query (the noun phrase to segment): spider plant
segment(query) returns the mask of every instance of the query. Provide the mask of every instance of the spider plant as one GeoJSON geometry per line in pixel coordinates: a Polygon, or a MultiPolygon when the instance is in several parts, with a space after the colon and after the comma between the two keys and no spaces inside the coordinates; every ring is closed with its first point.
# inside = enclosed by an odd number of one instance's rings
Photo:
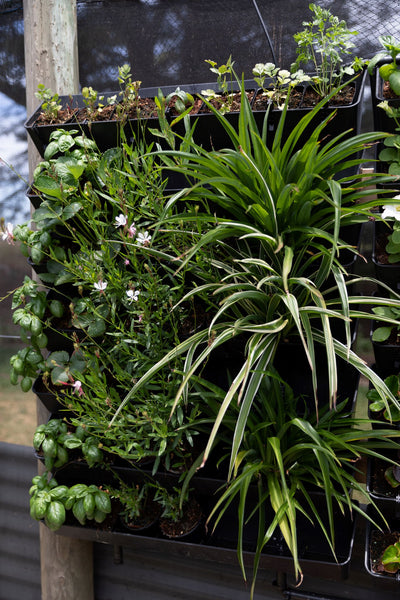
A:
{"type": "MultiPolygon", "coordinates": [[[[117,414],[151,378],[157,370],[180,354],[186,356],[185,367],[175,404],[185,397],[188,384],[217,347],[240,335],[248,336],[242,365],[234,374],[215,420],[204,456],[205,462],[212,447],[225,414],[235,399],[241,406],[237,429],[232,442],[230,474],[233,469],[248,418],[265,372],[271,366],[279,343],[290,334],[298,336],[308,360],[317,410],[318,402],[316,352],[326,351],[328,368],[330,408],[335,406],[338,382],[337,357],[346,359],[372,382],[380,395],[398,407],[398,402],[385,384],[351,348],[350,320],[355,314],[351,307],[359,298],[348,295],[345,269],[340,262],[341,252],[349,246],[339,237],[343,226],[368,220],[378,200],[369,200],[363,174],[349,178],[343,175],[345,169],[361,164],[360,155],[366,145],[375,143],[386,134],[374,132],[343,139],[347,131],[321,144],[329,117],[321,121],[320,111],[330,99],[331,93],[295,126],[285,142],[282,137],[289,98],[286,103],[270,149],[267,144],[268,112],[262,132],[258,130],[244,93],[237,131],[217,111],[213,111],[231,138],[233,148],[208,152],[185,138],[182,149],[158,152],[167,167],[185,173],[192,186],[172,197],[165,210],[170,213],[173,203],[182,207],[175,219],[185,221],[188,204],[205,205],[204,213],[197,212],[196,222],[205,224],[198,242],[177,262],[177,269],[197,262],[206,256],[214,268],[197,274],[205,283],[192,289],[184,299],[200,293],[214,297],[220,304],[208,328],[196,334],[173,349],[135,384],[120,405],[117,414]],[[346,341],[341,342],[332,335],[332,325],[339,321],[345,323],[346,341]],[[299,139],[311,122],[315,127],[304,144],[298,148],[299,139]]],[[[399,305],[400,299],[375,299],[374,304],[399,305]]],[[[360,311],[356,316],[371,318],[368,313],[360,311]]],[[[376,181],[389,180],[377,176],[376,181]]]]}
{"type": "MultiPolygon", "coordinates": [[[[369,497],[363,486],[357,481],[357,463],[364,456],[382,456],[379,449],[398,448],[399,444],[393,438],[393,429],[365,430],[369,425],[368,419],[354,418],[347,410],[345,401],[337,406],[337,410],[321,409],[319,419],[302,408],[302,398],[295,398],[290,387],[281,380],[277,373],[272,371],[264,376],[254,400],[234,466],[233,478],[223,490],[208,519],[215,530],[231,504],[237,507],[239,528],[237,548],[239,561],[245,580],[246,576],[243,560],[243,534],[248,520],[258,517],[258,535],[254,560],[251,599],[254,592],[258,566],[262,550],[278,528],[293,557],[296,578],[301,582],[302,572],[298,543],[298,516],[305,517],[321,531],[321,537],[326,539],[335,559],[335,529],[339,528],[334,518],[334,506],[338,507],[340,514],[357,512],[368,518],[353,497],[354,490],[369,503],[369,497]],[[315,496],[319,492],[322,502],[315,496]]],[[[240,407],[232,402],[221,426],[226,440],[233,436],[240,419],[240,407]]],[[[204,394],[211,412],[217,413],[225,392],[210,384],[204,394]]]]}

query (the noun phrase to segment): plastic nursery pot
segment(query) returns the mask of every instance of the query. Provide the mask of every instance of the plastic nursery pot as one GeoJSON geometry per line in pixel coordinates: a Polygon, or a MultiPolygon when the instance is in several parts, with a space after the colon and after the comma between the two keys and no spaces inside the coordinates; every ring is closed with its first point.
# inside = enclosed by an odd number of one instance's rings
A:
{"type": "Polygon", "coordinates": [[[153,500],[152,498],[148,498],[142,508],[140,516],[132,518],[121,514],[119,516],[119,523],[122,531],[128,532],[132,534],[145,535],[156,535],[158,531],[158,527],[161,510],[161,505],[153,500]]]}
{"type": "MultiPolygon", "coordinates": [[[[400,517],[400,509],[399,505],[400,493],[400,485],[396,488],[391,486],[385,477],[386,470],[391,467],[390,463],[374,457],[369,457],[367,463],[367,469],[366,488],[371,498],[386,516],[395,516],[400,517]]],[[[385,451],[385,455],[389,458],[395,461],[399,461],[398,453],[395,451],[385,451]]]]}
{"type": "MultiPolygon", "coordinates": [[[[56,393],[49,390],[45,385],[43,381],[42,375],[40,374],[33,383],[32,388],[33,393],[37,396],[46,409],[51,413],[56,413],[64,408],[63,402],[60,402],[56,393]]],[[[60,395],[62,396],[62,392],[60,395]]]]}
{"type": "MultiPolygon", "coordinates": [[[[365,85],[366,75],[366,69],[355,80],[355,82],[350,84],[355,88],[352,102],[348,104],[337,105],[333,102],[324,106],[317,114],[307,128],[299,141],[299,147],[307,140],[310,134],[315,128],[315,126],[331,115],[332,118],[325,128],[323,133],[325,141],[328,141],[345,131],[350,130],[343,139],[346,139],[360,133],[361,129],[362,105],[362,99],[365,85]]],[[[295,108],[288,108],[283,131],[283,140],[286,140],[295,125],[300,121],[302,117],[309,113],[313,107],[305,106],[305,97],[307,93],[307,86],[305,86],[302,100],[299,107],[295,108]]],[[[270,112],[268,124],[268,145],[272,145],[273,139],[278,126],[282,111],[278,109],[274,109],[270,112]]],[[[261,133],[263,127],[266,110],[258,111],[253,112],[258,127],[261,133]]],[[[355,168],[345,175],[350,175],[356,172],[355,168]]]]}
{"type": "MultiPolygon", "coordinates": [[[[117,118],[116,112],[113,113],[111,118],[104,120],[78,120],[79,114],[85,107],[82,94],[70,96],[59,96],[63,109],[69,108],[69,119],[63,123],[40,124],[39,117],[42,111],[42,105],[38,106],[31,116],[26,121],[24,125],[27,132],[42,157],[49,142],[51,133],[59,129],[69,132],[76,130],[95,141],[100,151],[118,146],[121,140],[121,122],[117,118]]],[[[129,141],[139,138],[145,133],[147,138],[152,138],[148,127],[158,127],[158,119],[155,107],[153,90],[157,93],[157,88],[151,88],[150,95],[146,89],[141,89],[141,100],[143,104],[141,108],[141,118],[133,118],[128,114],[124,128],[124,132],[129,141]]],[[[118,92],[103,93],[105,98],[118,95],[118,92]]]]}
{"type": "MultiPolygon", "coordinates": [[[[395,119],[389,117],[383,109],[378,107],[378,104],[383,101],[387,100],[390,106],[397,108],[400,107],[400,97],[395,95],[385,83],[382,79],[379,73],[379,68],[384,64],[391,62],[389,58],[380,60],[375,67],[370,77],[371,96],[372,102],[373,112],[374,130],[379,131],[383,131],[393,133],[396,127],[395,119]]],[[[398,65],[400,61],[397,61],[398,65]]]]}
{"type": "MultiPolygon", "coordinates": [[[[302,396],[302,400],[299,404],[299,410],[303,411],[303,407],[311,411],[315,410],[311,370],[302,345],[298,340],[287,340],[279,344],[274,361],[274,365],[280,375],[292,388],[295,396],[302,396]]],[[[360,375],[358,371],[346,361],[338,357],[337,361],[338,379],[338,387],[337,402],[348,400],[350,409],[353,405],[359,382],[360,375]]],[[[317,345],[315,350],[318,394],[318,401],[320,409],[328,404],[329,392],[328,372],[327,359],[325,349],[317,345]]]]}
{"type": "Polygon", "coordinates": [[[175,522],[167,518],[160,517],[159,522],[159,527],[162,535],[169,539],[182,540],[192,543],[196,541],[200,541],[204,536],[204,519],[203,510],[197,499],[191,498],[183,506],[183,511],[182,518],[175,522]]]}
{"type": "MultiPolygon", "coordinates": [[[[200,527],[203,537],[198,541],[188,538],[177,539],[162,537],[160,533],[156,536],[125,533],[115,528],[111,531],[67,524],[55,533],[60,535],[134,548],[137,552],[149,552],[163,556],[180,557],[184,554],[194,561],[209,561],[237,568],[238,560],[236,547],[237,539],[235,535],[237,519],[233,513],[227,516],[227,522],[223,525],[221,521],[213,534],[210,526],[206,534],[205,527],[200,527]],[[218,534],[218,528],[223,526],[225,531],[218,534]]],[[[355,528],[355,520],[347,511],[343,514],[338,510],[334,509],[336,561],[321,531],[306,520],[300,519],[298,528],[299,538],[300,561],[304,576],[328,578],[339,581],[345,579],[348,575],[354,540],[355,528]]],[[[278,570],[287,573],[293,573],[293,558],[278,533],[266,546],[260,557],[259,569],[278,570]]],[[[253,566],[256,541],[256,531],[253,527],[245,532],[243,559],[246,569],[253,566]]],[[[215,503],[215,495],[207,495],[203,492],[196,493],[205,509],[208,515],[215,503]]],[[[319,494],[318,500],[313,496],[313,501],[319,506],[319,514],[326,525],[326,513],[323,503],[323,496],[319,494]]],[[[56,479],[61,483],[64,483],[60,476],[56,479]]]]}
{"type": "MultiPolygon", "coordinates": [[[[400,581],[400,569],[395,573],[389,573],[385,571],[381,561],[382,554],[387,547],[395,543],[400,541],[400,520],[399,515],[395,516],[387,516],[385,513],[385,517],[388,522],[389,532],[385,526],[382,526],[383,531],[379,531],[373,523],[367,521],[366,527],[365,550],[364,562],[367,572],[372,576],[383,581],[390,581],[397,585],[400,581]]],[[[382,525],[382,518],[380,518],[373,506],[369,505],[367,508],[368,515],[377,523],[382,525]]]]}
{"type": "MultiPolygon", "coordinates": [[[[400,264],[398,263],[392,264],[388,262],[388,255],[385,250],[388,235],[392,232],[391,227],[380,221],[376,221],[374,224],[374,230],[372,250],[372,261],[374,265],[375,273],[375,278],[379,281],[387,285],[392,289],[397,292],[400,290],[400,264]]],[[[383,288],[382,289],[387,295],[387,290],[383,288]]]]}
{"type": "Polygon", "coordinates": [[[26,195],[33,207],[35,209],[39,208],[42,201],[42,197],[39,192],[34,189],[32,185],[28,187],[26,191],[26,195]]]}
{"type": "Polygon", "coordinates": [[[373,320],[370,335],[372,343],[375,361],[375,368],[380,377],[384,378],[400,372],[400,344],[397,340],[395,333],[387,342],[377,342],[372,340],[373,330],[381,324],[373,320]]]}

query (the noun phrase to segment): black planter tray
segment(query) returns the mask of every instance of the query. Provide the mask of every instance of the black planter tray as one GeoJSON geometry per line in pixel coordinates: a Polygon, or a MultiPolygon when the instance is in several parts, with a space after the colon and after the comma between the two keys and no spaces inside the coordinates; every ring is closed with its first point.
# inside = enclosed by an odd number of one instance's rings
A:
{"type": "Polygon", "coordinates": [[[400,97],[396,98],[384,98],[383,93],[383,81],[379,73],[379,68],[384,64],[391,62],[389,55],[387,59],[382,59],[378,62],[370,76],[371,94],[373,110],[374,129],[377,131],[383,131],[393,133],[396,127],[395,119],[389,117],[383,109],[378,107],[379,103],[385,100],[387,100],[390,106],[397,108],[400,107],[400,97]]]}
{"type": "MultiPolygon", "coordinates": [[[[367,463],[367,469],[366,488],[371,498],[386,517],[390,516],[400,518],[400,486],[397,488],[392,488],[389,483],[385,480],[384,473],[389,464],[374,457],[369,457],[367,463]]],[[[393,453],[386,453],[391,459],[396,460],[396,453],[394,450],[393,453]]]]}
{"type": "Polygon", "coordinates": [[[44,384],[42,379],[42,375],[38,375],[38,376],[34,382],[32,388],[33,393],[36,395],[45,407],[50,413],[56,413],[64,408],[63,404],[59,401],[57,395],[46,388],[44,384]]]}
{"type": "MultiPolygon", "coordinates": [[[[49,140],[51,133],[59,128],[68,131],[77,129],[95,140],[101,151],[117,146],[120,140],[120,124],[119,120],[97,121],[78,123],[72,120],[63,124],[37,125],[36,121],[41,111],[41,104],[25,122],[26,129],[42,157],[49,140]]],[[[361,119],[361,103],[365,80],[366,70],[355,81],[355,96],[352,104],[338,107],[332,106],[325,107],[317,118],[320,121],[338,110],[341,116],[337,115],[327,126],[323,137],[332,136],[348,129],[352,129],[351,135],[360,131],[361,119]]],[[[231,145],[230,139],[217,117],[213,114],[199,112],[189,116],[191,126],[198,120],[194,133],[194,141],[206,149],[220,149],[231,145]]],[[[134,137],[144,135],[146,140],[161,143],[161,138],[156,138],[150,133],[151,128],[158,128],[158,116],[142,119],[128,119],[124,131],[129,141],[134,137]]],[[[179,88],[195,96],[208,88],[218,92],[215,82],[173,86],[163,86],[162,91],[165,97],[179,88]]],[[[288,109],[284,138],[288,134],[301,117],[311,111],[312,108],[288,109]]],[[[71,96],[60,96],[60,101],[63,107],[80,108],[84,107],[82,94],[71,96]]],[[[270,113],[268,144],[272,142],[274,133],[282,113],[280,109],[273,109],[270,113]]],[[[158,87],[140,89],[141,98],[155,98],[158,93],[158,87]]],[[[258,90],[254,80],[245,80],[245,89],[251,93],[251,103],[255,97],[258,90]]],[[[229,123],[236,128],[238,124],[239,112],[229,112],[224,114],[229,123]]],[[[261,132],[266,111],[253,111],[258,126],[261,132]]],[[[178,134],[184,134],[184,126],[182,120],[173,127],[178,134]]],[[[116,92],[103,93],[105,98],[115,95],[116,92]]],[[[238,84],[233,82],[232,87],[233,91],[239,90],[238,84]]],[[[166,117],[171,120],[167,109],[166,117]]]]}
{"type": "MultiPolygon", "coordinates": [[[[219,545],[218,538],[214,539],[212,535],[205,534],[203,539],[198,543],[193,543],[156,537],[125,533],[121,531],[108,531],[80,526],[64,525],[56,533],[63,536],[126,547],[132,547],[144,552],[150,552],[213,562],[237,566],[238,561],[236,548],[219,545]]],[[[338,551],[338,562],[315,548],[315,555],[300,557],[300,564],[304,575],[335,580],[345,579],[348,575],[354,538],[354,521],[350,526],[349,536],[344,541],[343,552],[338,551]]],[[[261,556],[259,568],[269,570],[277,570],[288,573],[294,573],[292,557],[278,545],[266,546],[261,556]]],[[[254,559],[254,552],[245,550],[243,556],[245,566],[251,569],[254,559]]],[[[345,530],[342,517],[340,524],[341,531],[345,530]]]]}
{"type": "MultiPolygon", "coordinates": [[[[275,365],[279,374],[292,388],[296,396],[302,396],[307,410],[314,411],[315,407],[313,392],[311,371],[301,343],[288,341],[279,345],[275,358],[275,365]]],[[[337,403],[348,399],[349,409],[353,410],[359,384],[360,374],[351,364],[338,357],[337,361],[338,375],[338,386],[337,403]]],[[[318,381],[318,402],[320,407],[326,406],[329,402],[329,386],[327,368],[327,360],[325,350],[318,345],[316,349],[316,354],[318,381]]],[[[302,403],[298,405],[302,408],[302,403]]]]}
{"type": "Polygon", "coordinates": [[[383,342],[378,342],[372,341],[372,334],[377,322],[373,322],[373,324],[370,335],[372,343],[375,361],[375,369],[381,378],[385,378],[391,375],[400,373],[400,344],[396,344],[383,342]]]}
{"type": "MultiPolygon", "coordinates": [[[[355,92],[352,104],[336,106],[328,103],[322,109],[311,125],[312,129],[329,115],[336,115],[324,131],[324,136],[333,136],[338,135],[339,131],[343,132],[352,129],[346,136],[349,137],[360,132],[361,124],[361,106],[366,77],[366,69],[354,80],[355,92]]],[[[313,107],[301,106],[298,108],[288,109],[288,120],[285,126],[284,139],[290,133],[291,129],[301,118],[312,110],[313,107]]],[[[271,120],[271,128],[273,132],[278,124],[281,112],[280,110],[273,110],[271,120]]],[[[259,126],[262,126],[264,116],[266,111],[253,111],[259,126]]],[[[311,129],[308,129],[303,135],[303,140],[307,139],[307,134],[311,129]]],[[[349,75],[348,80],[353,79],[349,75]]]]}
{"type": "MultiPolygon", "coordinates": [[[[236,508],[231,505],[213,533],[212,523],[207,529],[203,524],[197,543],[180,540],[172,540],[164,538],[160,531],[150,536],[137,533],[127,533],[121,527],[119,520],[115,520],[109,529],[98,527],[67,524],[55,532],[59,535],[109,544],[136,548],[144,551],[188,557],[194,560],[204,560],[233,565],[238,565],[236,545],[237,541],[237,517],[236,508]]],[[[335,504],[334,511],[337,525],[335,534],[337,563],[333,557],[330,549],[319,528],[315,529],[309,521],[300,515],[298,521],[300,562],[304,575],[340,580],[345,579],[348,574],[355,533],[355,520],[351,518],[347,511],[344,517],[335,504]]],[[[293,560],[280,532],[276,532],[263,550],[260,561],[260,568],[293,573],[293,560]]],[[[244,560],[245,567],[252,567],[254,559],[255,541],[257,534],[257,519],[253,518],[245,527],[243,538],[244,560]]],[[[203,489],[193,492],[202,507],[206,518],[215,504],[215,498],[203,489]]],[[[324,498],[323,494],[313,494],[313,500],[321,509],[319,513],[323,519],[324,498]]]]}
{"type": "MultiPolygon", "coordinates": [[[[24,126],[28,134],[42,157],[49,142],[51,134],[58,129],[62,129],[67,132],[77,130],[86,136],[92,138],[96,143],[100,151],[105,151],[105,150],[119,145],[121,136],[121,121],[116,119],[93,121],[89,121],[77,122],[73,116],[66,122],[62,123],[46,124],[38,125],[37,120],[41,112],[41,105],[39,105],[25,123],[24,126]]],[[[144,119],[128,119],[124,128],[126,134],[128,138],[133,135],[149,134],[148,127],[157,127],[158,123],[158,117],[151,117],[144,119]]],[[[79,94],[68,96],[60,96],[59,99],[63,108],[70,107],[72,110],[84,108],[83,96],[79,94]]],[[[156,87],[149,90],[141,89],[141,98],[154,97],[157,93],[156,87]]],[[[107,98],[118,94],[118,92],[106,92],[103,97],[107,98]]]]}
{"type": "MultiPolygon", "coordinates": [[[[378,239],[382,239],[385,233],[385,232],[390,233],[389,227],[383,222],[377,221],[375,223],[372,244],[372,261],[374,265],[375,273],[375,277],[378,281],[387,285],[395,291],[399,292],[400,288],[400,264],[385,264],[378,261],[377,256],[376,246],[378,239]]],[[[382,292],[388,294],[387,288],[380,288],[382,292]]]]}

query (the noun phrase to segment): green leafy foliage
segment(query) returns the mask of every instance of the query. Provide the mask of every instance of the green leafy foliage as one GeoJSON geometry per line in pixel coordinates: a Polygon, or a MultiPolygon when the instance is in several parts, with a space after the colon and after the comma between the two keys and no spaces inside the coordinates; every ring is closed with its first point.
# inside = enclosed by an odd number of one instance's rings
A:
{"type": "Polygon", "coordinates": [[[285,69],[281,69],[273,63],[257,63],[252,70],[255,82],[259,85],[265,95],[269,98],[280,108],[282,108],[287,97],[293,87],[298,85],[303,82],[310,81],[311,78],[301,70],[291,73],[285,69]]]}
{"type": "Polygon", "coordinates": [[[384,570],[389,573],[396,573],[400,568],[400,541],[387,547],[383,553],[381,561],[384,567],[384,570]]]}
{"type": "MultiPolygon", "coordinates": [[[[354,467],[354,460],[360,456],[378,456],[375,444],[380,448],[400,447],[392,438],[394,432],[390,428],[372,431],[369,439],[365,440],[365,430],[368,420],[352,417],[345,401],[333,412],[326,408],[320,411],[319,418],[305,409],[301,398],[295,398],[291,389],[276,373],[270,372],[269,376],[265,375],[256,392],[250,409],[243,404],[231,403],[222,423],[222,436],[237,444],[237,452],[231,465],[232,477],[226,489],[218,499],[210,517],[215,529],[230,505],[237,506],[239,526],[238,552],[244,575],[243,548],[243,531],[252,514],[259,522],[258,537],[254,563],[253,582],[253,592],[261,550],[279,529],[293,557],[297,576],[301,580],[301,562],[298,549],[297,522],[299,515],[304,514],[319,528],[328,541],[333,554],[335,550],[335,525],[332,511],[336,503],[342,510],[346,505],[349,510],[359,512],[358,504],[351,499],[350,490],[357,490],[366,500],[369,496],[358,482],[354,467]],[[320,512],[310,491],[312,489],[323,490],[329,522],[324,525],[320,518],[320,512]],[[240,428],[240,421],[245,418],[246,426],[239,440],[234,437],[240,428]]],[[[223,399],[223,392],[214,386],[209,386],[206,397],[217,419],[219,406],[223,399]]]]}
{"type": "MultiPolygon", "coordinates": [[[[370,389],[367,393],[367,398],[369,401],[369,408],[371,412],[378,415],[382,413],[385,420],[389,422],[395,422],[400,421],[400,410],[395,406],[390,406],[387,401],[385,401],[375,389],[370,389]]],[[[400,398],[400,388],[399,377],[396,375],[392,375],[384,379],[384,381],[387,387],[395,398],[400,398]]]]}
{"type": "Polygon", "coordinates": [[[372,336],[372,341],[377,342],[386,342],[392,334],[400,332],[400,325],[399,321],[400,313],[400,307],[396,306],[392,306],[377,306],[372,309],[375,316],[379,321],[388,323],[381,326],[375,327],[372,336]]]}
{"type": "Polygon", "coordinates": [[[332,14],[329,9],[311,3],[309,7],[313,14],[312,20],[303,23],[305,29],[295,34],[294,39],[297,44],[297,60],[292,66],[292,70],[296,70],[301,66],[307,65],[311,63],[315,74],[312,78],[313,86],[321,97],[327,96],[335,87],[340,86],[345,75],[352,75],[362,68],[362,60],[355,58],[350,65],[345,66],[344,61],[352,52],[355,45],[350,39],[359,32],[349,30],[345,21],[332,14]]]}
{"type": "Polygon", "coordinates": [[[43,84],[38,84],[38,89],[35,95],[42,103],[42,109],[45,115],[50,121],[50,122],[57,118],[60,110],[62,106],[59,100],[59,94],[54,94],[50,88],[46,88],[43,84]]]}
{"type": "Polygon", "coordinates": [[[37,476],[33,478],[30,490],[30,513],[32,518],[36,520],[44,520],[47,526],[53,531],[57,530],[64,524],[67,511],[71,511],[81,525],[85,525],[87,520],[94,520],[98,523],[102,523],[111,511],[111,501],[108,493],[95,485],[76,484],[69,488],[64,485],[58,485],[54,478],[48,479],[48,471],[41,476],[37,476]]]}
{"type": "Polygon", "coordinates": [[[400,44],[392,35],[382,35],[378,39],[384,50],[379,52],[369,61],[368,68],[371,75],[373,70],[379,61],[386,59],[389,54],[391,58],[391,61],[380,66],[379,71],[381,76],[384,81],[388,81],[392,90],[398,95],[400,95],[400,69],[397,63],[397,58],[400,54],[400,44]]]}

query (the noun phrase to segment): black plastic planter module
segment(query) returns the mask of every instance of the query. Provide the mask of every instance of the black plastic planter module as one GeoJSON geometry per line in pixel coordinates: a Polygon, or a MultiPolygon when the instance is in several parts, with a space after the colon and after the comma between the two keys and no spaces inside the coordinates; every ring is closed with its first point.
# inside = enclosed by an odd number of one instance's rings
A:
{"type": "MultiPolygon", "coordinates": [[[[28,119],[24,125],[29,135],[41,156],[44,157],[44,153],[50,139],[50,135],[59,128],[69,132],[76,130],[95,141],[100,151],[104,151],[119,145],[121,136],[121,122],[116,119],[110,120],[77,122],[73,117],[67,122],[61,124],[37,125],[37,119],[41,112],[41,104],[28,119]]],[[[125,134],[128,140],[132,138],[144,135],[149,142],[152,137],[149,131],[150,127],[158,128],[158,117],[153,117],[148,119],[128,119],[124,128],[125,134]]],[[[63,108],[68,107],[80,109],[84,108],[83,96],[78,94],[71,96],[60,96],[60,101],[63,108]]],[[[111,92],[103,94],[106,97],[118,95],[118,92],[111,92]]],[[[146,90],[141,90],[141,97],[146,99],[147,95],[146,90]]]]}
{"type": "MultiPolygon", "coordinates": [[[[394,374],[399,373],[400,369],[400,343],[393,343],[372,341],[373,350],[375,359],[375,370],[382,379],[394,374]]],[[[373,329],[381,324],[376,321],[373,321],[370,335],[372,340],[373,329]]]]}
{"type": "MultiPolygon", "coordinates": [[[[25,127],[42,157],[49,140],[51,133],[57,129],[73,130],[77,129],[94,139],[101,151],[118,145],[120,137],[120,124],[117,120],[77,123],[72,120],[64,124],[40,125],[35,124],[41,111],[40,105],[25,123],[25,127]]],[[[328,106],[321,110],[317,118],[318,122],[337,112],[324,131],[324,139],[330,139],[339,133],[351,129],[347,135],[350,136],[360,132],[361,118],[361,103],[365,80],[366,70],[355,81],[355,96],[352,104],[344,106],[328,106]]],[[[231,140],[216,115],[204,111],[204,104],[198,112],[189,116],[190,127],[196,122],[193,140],[207,150],[217,150],[232,146],[231,140]]],[[[145,136],[147,142],[154,140],[161,144],[161,138],[155,138],[150,132],[151,128],[158,129],[158,117],[147,119],[129,119],[125,127],[126,138],[130,141],[137,136],[145,136]]],[[[165,97],[178,87],[192,95],[201,94],[204,90],[211,89],[219,93],[215,83],[203,83],[175,86],[167,86],[161,89],[165,97]]],[[[312,108],[288,109],[284,135],[285,139],[295,124],[312,108]]],[[[268,126],[268,144],[272,144],[274,134],[282,112],[278,108],[270,111],[268,126]]],[[[61,96],[60,100],[63,106],[83,108],[84,104],[81,94],[73,96],[61,96]]],[[[245,87],[252,105],[257,92],[257,84],[252,80],[245,80],[245,87]]],[[[225,118],[235,129],[238,125],[239,112],[225,112],[225,118]]],[[[253,111],[260,132],[262,131],[266,110],[253,111]]],[[[158,88],[141,88],[139,96],[153,98],[158,94],[158,88]]],[[[185,129],[183,121],[174,124],[174,130],[180,135],[184,135],[185,129]]],[[[239,91],[238,85],[235,81],[232,85],[232,91],[239,91]]],[[[114,96],[116,92],[104,93],[104,97],[114,96]]],[[[167,110],[166,116],[171,122],[172,118],[167,110]]],[[[304,141],[310,132],[304,134],[304,141]]],[[[169,186],[171,188],[176,187],[176,183],[169,186]]],[[[309,126],[315,128],[316,122],[309,126]]]]}
{"type": "MultiPolygon", "coordinates": [[[[61,535],[129,547],[136,547],[142,551],[177,556],[189,556],[195,560],[204,560],[237,566],[237,509],[232,505],[213,532],[212,522],[206,529],[204,521],[197,533],[197,542],[164,538],[158,526],[156,533],[147,531],[144,535],[138,533],[127,533],[117,517],[106,528],[92,525],[83,527],[70,521],[56,532],[61,535]]],[[[344,515],[334,507],[335,530],[335,547],[337,562],[333,556],[329,546],[319,528],[300,516],[298,521],[300,564],[305,575],[341,580],[347,577],[354,539],[355,523],[347,510],[344,515]]],[[[271,540],[265,547],[261,557],[260,569],[274,569],[293,574],[293,559],[278,530],[271,540]]],[[[191,492],[201,506],[205,517],[211,512],[217,497],[214,493],[224,484],[223,480],[196,475],[191,481],[191,492]]],[[[63,467],[56,472],[57,483],[70,485],[81,482],[108,483],[100,478],[112,476],[109,472],[93,468],[89,469],[91,476],[88,480],[88,469],[82,465],[82,475],[79,474],[79,464],[63,467]]],[[[257,519],[253,517],[245,526],[243,543],[244,551],[244,563],[249,569],[253,565],[257,527],[257,519]]],[[[111,468],[116,471],[119,478],[128,483],[137,482],[146,477],[146,472],[131,468],[120,467],[116,465],[111,468]]],[[[162,485],[173,486],[179,476],[161,471],[154,476],[162,485]]],[[[313,500],[319,510],[320,517],[325,521],[325,498],[322,494],[311,492],[313,500]]]]}
{"type": "MultiPolygon", "coordinates": [[[[367,521],[365,547],[365,567],[369,574],[376,578],[387,581],[391,581],[395,584],[400,582],[400,570],[395,573],[389,573],[382,571],[379,562],[381,555],[386,547],[400,540],[400,515],[392,516],[386,516],[389,527],[389,531],[383,528],[383,531],[379,531],[374,524],[367,521]]],[[[368,514],[375,520],[378,518],[375,510],[372,506],[368,506],[368,514]]],[[[377,522],[381,523],[381,520],[377,522]]]]}
{"type": "Polygon", "coordinates": [[[58,399],[55,393],[47,389],[43,382],[42,375],[38,375],[38,376],[34,382],[32,388],[33,393],[37,396],[47,410],[51,413],[56,413],[63,408],[64,408],[58,399]]]}
{"type": "Polygon", "coordinates": [[[387,116],[386,112],[381,108],[377,107],[379,103],[385,100],[387,100],[390,106],[397,108],[400,107],[400,97],[396,98],[385,98],[383,94],[383,85],[384,83],[379,73],[379,68],[384,64],[391,62],[389,57],[387,60],[383,59],[379,61],[375,67],[373,72],[370,76],[371,92],[373,110],[374,130],[394,133],[396,126],[395,120],[387,116]]]}
{"type": "MultiPolygon", "coordinates": [[[[385,471],[391,464],[374,457],[369,457],[367,464],[367,473],[366,488],[371,498],[382,511],[385,516],[400,516],[400,507],[399,503],[400,497],[400,487],[394,488],[389,484],[385,478],[385,471]]],[[[388,458],[397,461],[399,460],[396,451],[387,454],[388,458]]]]}
{"type": "MultiPolygon", "coordinates": [[[[310,411],[315,410],[312,382],[312,373],[301,342],[290,340],[279,345],[275,356],[274,363],[279,374],[292,388],[295,396],[302,396],[305,404],[310,411]]],[[[349,409],[353,404],[356,396],[360,375],[358,371],[344,359],[337,358],[338,378],[338,387],[337,402],[349,399],[349,409]]],[[[329,403],[329,388],[327,359],[325,349],[318,345],[315,352],[317,365],[316,367],[318,391],[318,402],[320,408],[329,403]]],[[[300,401],[299,406],[304,406],[300,401]]]]}
{"type": "MultiPolygon", "coordinates": [[[[310,124],[306,129],[299,142],[299,146],[306,141],[316,126],[329,116],[333,117],[326,126],[323,133],[325,141],[329,141],[341,133],[347,131],[349,131],[343,139],[346,139],[360,133],[361,129],[362,107],[362,101],[366,75],[365,69],[355,80],[355,95],[352,103],[348,105],[344,105],[336,106],[328,104],[322,109],[318,113],[310,124]]],[[[311,112],[312,108],[308,107],[302,107],[301,104],[299,108],[288,109],[283,132],[283,140],[286,140],[293,128],[307,113],[311,112]]],[[[268,127],[268,145],[272,145],[274,135],[278,126],[281,114],[281,110],[275,109],[270,112],[268,127]]],[[[260,132],[263,126],[266,111],[254,111],[254,115],[260,132]]],[[[343,174],[350,176],[356,174],[356,167],[343,174]]]]}
{"type": "MultiPolygon", "coordinates": [[[[386,244],[386,237],[392,232],[389,226],[382,222],[374,222],[374,230],[372,250],[372,261],[374,265],[376,279],[381,282],[387,285],[396,292],[399,292],[400,288],[400,264],[383,263],[378,260],[380,252],[384,251],[386,244]]],[[[385,288],[380,288],[384,293],[388,293],[385,288]]]]}

